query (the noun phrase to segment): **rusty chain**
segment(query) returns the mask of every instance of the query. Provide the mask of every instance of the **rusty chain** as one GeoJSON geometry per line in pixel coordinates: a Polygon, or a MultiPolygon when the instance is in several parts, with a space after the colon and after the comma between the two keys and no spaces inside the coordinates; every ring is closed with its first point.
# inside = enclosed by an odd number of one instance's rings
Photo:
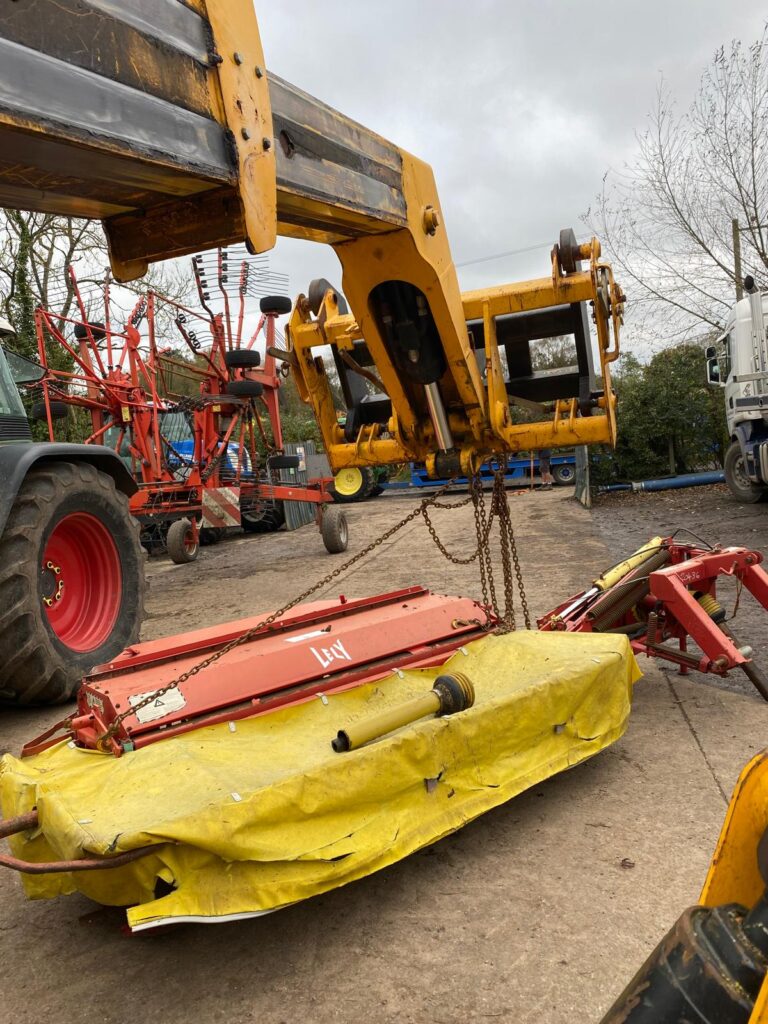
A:
{"type": "Polygon", "coordinates": [[[99,746],[103,748],[117,733],[125,718],[134,715],[222,658],[236,648],[249,642],[255,635],[338,578],[418,517],[423,518],[433,541],[446,559],[457,565],[467,565],[479,558],[480,576],[483,606],[486,611],[486,623],[478,623],[488,630],[507,632],[515,629],[514,591],[510,565],[514,566],[527,628],[530,628],[530,619],[504,484],[503,469],[495,474],[490,514],[486,514],[482,482],[478,476],[469,480],[469,497],[455,503],[445,504],[438,501],[452,485],[450,481],[437,491],[350,559],[254,626],[178,676],[117,715],[99,740],[99,746]],[[429,516],[429,509],[453,510],[471,503],[474,507],[477,546],[471,557],[463,559],[451,554],[440,540],[429,516]],[[489,543],[491,531],[496,517],[500,525],[501,558],[504,577],[505,611],[501,614],[498,605],[493,568],[493,560],[489,543]]]}
{"type": "Polygon", "coordinates": [[[512,566],[516,578],[526,629],[531,629],[531,620],[519,558],[502,471],[498,471],[495,476],[493,497],[494,507],[499,518],[501,541],[501,549],[507,614],[511,619],[511,629],[515,629],[514,596],[514,588],[512,580],[512,566]]]}

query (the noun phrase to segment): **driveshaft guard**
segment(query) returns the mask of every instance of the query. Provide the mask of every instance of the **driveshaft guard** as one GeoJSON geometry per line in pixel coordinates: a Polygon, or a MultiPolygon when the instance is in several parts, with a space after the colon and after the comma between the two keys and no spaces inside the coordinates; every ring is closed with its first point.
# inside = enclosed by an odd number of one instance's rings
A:
{"type": "Polygon", "coordinates": [[[256,718],[216,725],[150,745],[119,758],[61,744],[27,759],[5,756],[0,764],[0,797],[6,818],[39,808],[40,829],[10,840],[16,856],[35,861],[109,854],[157,843],[157,852],[121,868],[73,874],[23,876],[28,897],[47,898],[78,890],[102,904],[132,906],[127,917],[133,929],[184,920],[214,921],[267,912],[364,877],[439,839],[533,785],[596,754],[622,736],[629,718],[632,684],[641,676],[626,636],[523,632],[480,638],[439,667],[409,671],[256,718]],[[436,677],[452,668],[470,677],[477,695],[474,707],[453,716],[423,720],[343,756],[332,752],[330,741],[341,727],[390,708],[428,690],[436,677]],[[158,878],[174,887],[170,894],[155,899],[158,878]]]}

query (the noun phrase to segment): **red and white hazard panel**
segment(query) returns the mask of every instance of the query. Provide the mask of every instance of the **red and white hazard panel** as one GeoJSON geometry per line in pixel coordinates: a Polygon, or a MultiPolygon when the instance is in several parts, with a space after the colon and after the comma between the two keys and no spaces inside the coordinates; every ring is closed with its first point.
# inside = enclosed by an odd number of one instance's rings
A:
{"type": "Polygon", "coordinates": [[[240,489],[235,487],[224,487],[220,488],[203,488],[202,511],[202,526],[212,528],[222,528],[241,525],[240,504],[240,489]]]}

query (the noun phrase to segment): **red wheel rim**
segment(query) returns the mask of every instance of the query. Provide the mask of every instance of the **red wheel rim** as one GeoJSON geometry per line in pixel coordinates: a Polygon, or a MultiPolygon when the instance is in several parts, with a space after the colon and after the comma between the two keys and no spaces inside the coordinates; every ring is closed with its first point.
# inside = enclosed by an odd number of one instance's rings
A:
{"type": "Polygon", "coordinates": [[[61,642],[73,651],[86,652],[100,647],[110,635],[117,619],[121,603],[122,589],[122,572],[117,548],[107,527],[95,516],[81,511],[66,516],[56,525],[46,545],[41,567],[41,597],[50,627],[61,642]]]}
{"type": "Polygon", "coordinates": [[[196,551],[198,546],[192,526],[190,524],[184,535],[184,539],[183,541],[184,547],[188,554],[193,555],[196,551]]]}

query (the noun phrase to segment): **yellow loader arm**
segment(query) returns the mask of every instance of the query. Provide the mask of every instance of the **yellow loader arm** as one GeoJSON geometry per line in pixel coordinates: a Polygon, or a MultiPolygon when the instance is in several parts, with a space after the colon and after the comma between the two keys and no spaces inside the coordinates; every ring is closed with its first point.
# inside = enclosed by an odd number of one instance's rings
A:
{"type": "Polygon", "coordinates": [[[140,277],[150,262],[243,240],[254,253],[272,248],[278,233],[328,243],[338,252],[350,315],[332,288],[321,285],[299,300],[291,322],[292,362],[300,392],[316,411],[333,468],[424,459],[438,475],[466,472],[487,456],[524,448],[615,441],[615,418],[609,364],[617,355],[623,297],[594,240],[582,246],[566,231],[553,252],[551,278],[461,295],[432,172],[427,165],[267,71],[252,0],[36,0],[0,8],[0,205],[102,219],[109,242],[113,272],[119,281],[140,277]],[[573,372],[543,378],[530,368],[530,340],[572,333],[578,356],[573,372]],[[345,391],[346,410],[336,410],[316,348],[331,344],[345,391]],[[513,423],[512,407],[556,401],[552,421],[526,425],[513,423]],[[600,368],[592,369],[587,303],[596,327],[600,368]],[[337,411],[347,414],[344,427],[337,424],[337,411]],[[372,378],[380,394],[367,394],[372,378]]]}

